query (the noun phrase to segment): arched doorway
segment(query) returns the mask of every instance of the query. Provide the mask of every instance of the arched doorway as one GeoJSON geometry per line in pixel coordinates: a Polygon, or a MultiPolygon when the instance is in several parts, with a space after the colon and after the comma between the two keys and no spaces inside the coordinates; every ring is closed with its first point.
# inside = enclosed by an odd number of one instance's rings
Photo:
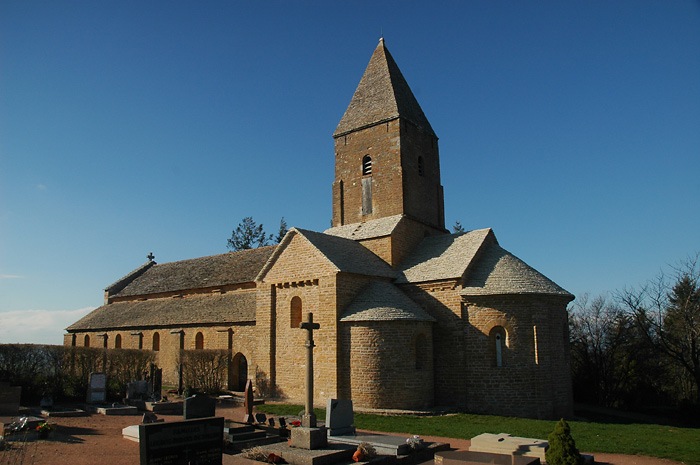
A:
{"type": "Polygon", "coordinates": [[[243,354],[239,352],[232,359],[229,368],[229,389],[235,391],[241,392],[245,390],[245,386],[248,378],[248,363],[246,358],[243,354]]]}

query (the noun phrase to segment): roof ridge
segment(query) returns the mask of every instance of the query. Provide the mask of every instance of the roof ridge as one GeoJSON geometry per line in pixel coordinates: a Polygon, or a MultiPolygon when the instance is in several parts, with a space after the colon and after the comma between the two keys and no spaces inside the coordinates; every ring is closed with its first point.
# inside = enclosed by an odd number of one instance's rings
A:
{"type": "Polygon", "coordinates": [[[394,59],[386,47],[383,38],[376,47],[347,109],[333,134],[335,138],[358,130],[398,118],[402,118],[409,121],[424,131],[436,135],[394,59]]]}

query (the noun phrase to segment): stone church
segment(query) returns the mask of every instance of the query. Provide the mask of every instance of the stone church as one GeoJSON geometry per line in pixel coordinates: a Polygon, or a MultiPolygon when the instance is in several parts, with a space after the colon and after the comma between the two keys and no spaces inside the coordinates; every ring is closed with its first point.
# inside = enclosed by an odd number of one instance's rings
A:
{"type": "Polygon", "coordinates": [[[332,185],[332,227],[322,233],[292,227],[279,245],[161,264],[150,260],[105,289],[105,304],[67,328],[64,345],[154,350],[166,383],[177,385],[179,350],[222,349],[230,351],[229,389],[240,390],[247,379],[273,387],[280,398],[303,404],[306,331],[298,326],[308,311],[321,326],[314,333],[314,397],[320,406],[329,398],[352,399],[356,407],[383,409],[424,409],[432,406],[451,407],[471,412],[555,419],[573,412],[566,307],[574,296],[500,246],[494,232],[488,228],[453,234],[446,231],[437,137],[382,39],[374,52],[349,105],[335,131],[335,178],[332,185]]]}

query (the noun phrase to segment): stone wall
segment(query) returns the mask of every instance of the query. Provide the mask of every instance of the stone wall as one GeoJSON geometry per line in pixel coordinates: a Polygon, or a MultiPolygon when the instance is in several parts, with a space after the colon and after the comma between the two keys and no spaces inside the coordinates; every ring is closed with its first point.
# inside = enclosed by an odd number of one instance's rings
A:
{"type": "Polygon", "coordinates": [[[305,395],[306,350],[304,346],[307,332],[291,325],[291,302],[296,296],[301,300],[302,318],[309,312],[314,313],[314,321],[320,324],[320,329],[314,332],[314,398],[320,407],[328,397],[337,397],[337,324],[336,301],[336,268],[302,236],[296,235],[276,259],[274,265],[259,284],[260,292],[258,299],[257,315],[259,326],[259,337],[263,351],[268,353],[264,370],[273,375],[268,377],[275,389],[275,394],[291,402],[303,403],[305,395]]]}
{"type": "Polygon", "coordinates": [[[404,285],[400,288],[410,297],[424,308],[437,321],[432,328],[435,379],[434,383],[434,397],[436,405],[444,405],[465,408],[467,403],[467,384],[465,367],[468,362],[468,355],[465,350],[465,340],[464,323],[461,317],[461,299],[456,288],[456,281],[447,281],[416,286],[412,285],[404,285]]]}
{"type": "Polygon", "coordinates": [[[464,308],[466,322],[466,335],[468,394],[467,408],[472,412],[550,419],[572,415],[572,403],[567,314],[566,307],[568,299],[551,296],[490,296],[469,299],[464,308]],[[495,334],[501,327],[506,336],[502,352],[501,367],[497,364],[495,334]]]}
{"type": "Polygon", "coordinates": [[[350,372],[348,396],[356,407],[391,409],[422,409],[431,406],[433,402],[433,373],[432,332],[431,323],[406,320],[385,321],[350,322],[341,324],[341,350],[349,355],[350,372]]]}

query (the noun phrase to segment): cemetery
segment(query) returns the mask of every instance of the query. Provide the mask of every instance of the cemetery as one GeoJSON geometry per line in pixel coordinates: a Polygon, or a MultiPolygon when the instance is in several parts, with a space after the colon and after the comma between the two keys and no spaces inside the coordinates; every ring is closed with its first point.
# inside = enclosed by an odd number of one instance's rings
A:
{"type": "MultiPolygon", "coordinates": [[[[519,437],[505,433],[499,434],[483,433],[454,447],[451,439],[421,437],[417,435],[375,433],[356,429],[353,402],[347,399],[326,399],[325,419],[318,419],[314,411],[314,331],[321,326],[314,322],[311,312],[299,326],[306,331],[305,352],[305,382],[306,404],[298,415],[268,415],[254,410],[264,399],[255,399],[253,383],[248,379],[242,398],[243,406],[236,404],[232,395],[218,397],[196,394],[188,397],[169,399],[163,395],[162,385],[156,391],[151,381],[137,380],[128,383],[123,401],[110,403],[106,395],[107,377],[105,373],[91,373],[84,404],[79,408],[54,406],[50,399],[43,398],[38,408],[20,407],[21,388],[0,383],[0,395],[3,417],[0,463],[97,463],[181,464],[252,464],[256,461],[297,465],[322,465],[364,463],[387,465],[400,464],[475,465],[479,464],[532,465],[547,463],[548,440],[519,437]],[[60,411],[78,412],[88,416],[60,415],[60,411]],[[161,410],[156,406],[161,404],[167,405],[161,410]]],[[[578,464],[595,462],[593,456],[585,456],[578,464]]],[[[625,460],[600,462],[626,465],[625,460]]]]}

